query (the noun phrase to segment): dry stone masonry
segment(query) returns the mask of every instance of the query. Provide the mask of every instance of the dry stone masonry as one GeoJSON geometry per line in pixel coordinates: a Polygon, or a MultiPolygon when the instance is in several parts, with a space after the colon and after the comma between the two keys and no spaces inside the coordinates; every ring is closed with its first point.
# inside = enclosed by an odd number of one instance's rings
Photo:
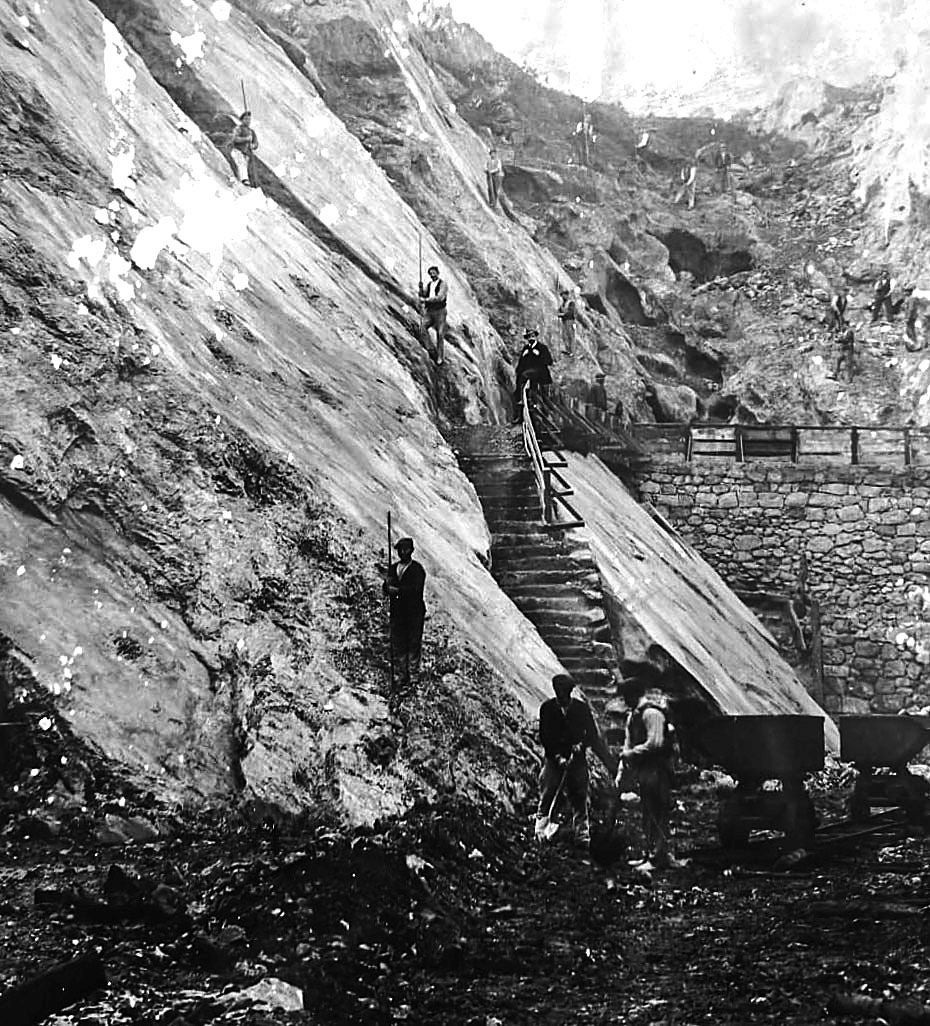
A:
{"type": "Polygon", "coordinates": [[[896,470],[863,466],[695,460],[655,459],[639,473],[640,491],[733,587],[793,594],[798,587],[806,556],[809,594],[821,607],[825,707],[835,713],[889,712],[920,707],[930,703],[930,470],[921,467],[896,470]]]}

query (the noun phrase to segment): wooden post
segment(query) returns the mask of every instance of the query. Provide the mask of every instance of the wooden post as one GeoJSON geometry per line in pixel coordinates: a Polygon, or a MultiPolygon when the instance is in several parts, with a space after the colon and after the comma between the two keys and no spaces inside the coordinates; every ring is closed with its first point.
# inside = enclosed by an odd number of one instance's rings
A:
{"type": "Polygon", "coordinates": [[[852,465],[858,465],[859,461],[859,430],[856,426],[851,429],[851,461],[852,465]]]}
{"type": "Polygon", "coordinates": [[[911,435],[909,427],[904,427],[904,464],[906,467],[911,465],[912,461],[911,444],[911,435]]]}
{"type": "Polygon", "coordinates": [[[798,463],[799,443],[799,434],[797,426],[793,425],[791,429],[791,463],[798,463]]]}
{"type": "Polygon", "coordinates": [[[825,699],[824,688],[821,618],[819,600],[811,599],[809,612],[812,634],[810,650],[810,657],[812,684],[812,697],[822,707],[825,699]]]}

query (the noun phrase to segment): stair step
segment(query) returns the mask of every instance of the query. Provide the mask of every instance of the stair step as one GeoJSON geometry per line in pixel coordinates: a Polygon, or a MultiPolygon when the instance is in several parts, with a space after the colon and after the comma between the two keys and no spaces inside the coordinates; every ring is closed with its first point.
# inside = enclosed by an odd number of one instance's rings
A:
{"type": "Polygon", "coordinates": [[[552,542],[548,534],[539,528],[539,524],[526,524],[519,530],[507,532],[493,532],[492,548],[503,549],[510,547],[518,547],[532,544],[549,547],[552,542]]]}
{"type": "Polygon", "coordinates": [[[521,588],[528,584],[549,585],[572,584],[589,587],[600,587],[600,575],[593,571],[564,568],[560,565],[555,568],[542,570],[518,570],[502,572],[497,576],[498,584],[506,591],[521,588]]]}
{"type": "Polygon", "coordinates": [[[567,581],[540,581],[536,575],[525,575],[525,579],[518,583],[509,582],[506,586],[498,580],[498,583],[512,599],[516,596],[527,597],[572,597],[585,598],[597,604],[602,604],[599,579],[591,575],[573,577],[567,581]]]}
{"type": "Polygon", "coordinates": [[[560,659],[579,663],[585,661],[593,665],[605,666],[617,664],[617,658],[612,645],[601,643],[592,642],[584,645],[572,644],[560,644],[558,652],[560,659]]]}
{"type": "Polygon", "coordinates": [[[542,609],[520,610],[528,614],[534,624],[557,626],[561,628],[586,628],[590,629],[595,625],[605,624],[609,629],[602,609],[594,608],[585,610],[542,609]]]}
{"type": "MultiPolygon", "coordinates": [[[[590,624],[580,625],[555,622],[537,625],[540,635],[555,652],[560,644],[581,644],[591,641],[602,642],[609,642],[611,637],[609,624],[605,621],[600,624],[590,624]]],[[[535,617],[530,619],[535,624],[535,617]]]]}
{"type": "Polygon", "coordinates": [[[561,569],[568,569],[577,574],[591,573],[595,570],[591,562],[577,559],[573,556],[542,546],[528,544],[524,546],[499,549],[491,548],[492,569],[496,572],[513,572],[526,573],[540,571],[553,571],[561,569]]]}
{"type": "Polygon", "coordinates": [[[563,612],[570,615],[587,616],[595,612],[603,618],[603,609],[598,603],[594,603],[580,595],[566,595],[558,594],[537,596],[533,595],[518,594],[510,596],[515,605],[524,613],[547,612],[556,613],[563,612]]]}
{"type": "Polygon", "coordinates": [[[538,500],[526,501],[509,500],[491,501],[482,500],[482,507],[486,517],[495,516],[500,519],[511,519],[521,521],[528,519],[542,520],[541,506],[538,500]]]}

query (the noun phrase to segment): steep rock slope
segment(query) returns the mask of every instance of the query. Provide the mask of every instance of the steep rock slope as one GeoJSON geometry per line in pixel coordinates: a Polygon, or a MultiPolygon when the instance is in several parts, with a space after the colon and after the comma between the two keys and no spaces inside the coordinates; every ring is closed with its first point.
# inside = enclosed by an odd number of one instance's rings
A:
{"type": "MultiPolygon", "coordinates": [[[[606,593],[612,600],[625,651],[638,657],[652,640],[666,647],[723,714],[823,714],[786,662],[777,653],[777,643],[707,563],[662,522],[650,516],[597,457],[569,454],[566,476],[575,490],[574,503],[584,517],[606,593]]],[[[837,728],[827,719],[826,738],[829,749],[838,750],[837,728]]]]}
{"type": "MultiPolygon", "coordinates": [[[[235,12],[223,19],[223,5],[123,5],[139,41],[201,122],[238,106],[239,76],[248,66],[261,70],[261,144],[268,195],[230,183],[222,156],[154,81],[145,65],[92,4],[81,1],[32,10],[4,1],[15,34],[5,41],[2,81],[6,102],[2,219],[3,375],[11,385],[2,424],[4,630],[40,682],[60,693],[60,713],[88,740],[167,793],[247,790],[286,804],[333,799],[355,819],[371,818],[442,786],[460,760],[459,783],[510,777],[522,719],[513,697],[531,707],[558,663],[492,582],[482,563],[490,542],[475,496],[435,427],[437,402],[465,417],[497,416],[500,343],[450,259],[440,258],[458,295],[448,365],[438,379],[414,333],[408,286],[416,277],[416,218],[276,45],[235,12]],[[399,530],[413,535],[430,573],[426,682],[435,692],[429,710],[413,696],[400,733],[388,717],[381,606],[374,563],[383,553],[383,514],[390,507],[399,530]],[[500,744],[470,758],[455,724],[483,719],[500,744]],[[309,160],[292,137],[294,119],[315,126],[322,144],[309,160]]],[[[424,232],[427,253],[442,249],[424,232]]]]}

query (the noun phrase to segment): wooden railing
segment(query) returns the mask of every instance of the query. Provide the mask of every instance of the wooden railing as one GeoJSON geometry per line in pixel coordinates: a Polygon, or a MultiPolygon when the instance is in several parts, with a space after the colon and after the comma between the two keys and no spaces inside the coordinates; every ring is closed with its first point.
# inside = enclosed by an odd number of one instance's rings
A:
{"type": "Polygon", "coordinates": [[[695,458],[730,458],[740,462],[758,459],[774,459],[796,463],[815,462],[841,462],[849,464],[888,467],[930,467],[930,428],[797,425],[734,425],[640,424],[630,424],[629,432],[645,450],[653,454],[678,455],[689,461],[695,458]]]}
{"type": "Polygon", "coordinates": [[[563,527],[583,526],[584,522],[567,499],[575,493],[559,470],[566,468],[567,463],[559,453],[543,453],[539,443],[532,417],[533,410],[532,406],[534,395],[528,383],[524,384],[522,410],[522,430],[524,446],[533,466],[542,509],[543,519],[546,524],[563,527]]]}

